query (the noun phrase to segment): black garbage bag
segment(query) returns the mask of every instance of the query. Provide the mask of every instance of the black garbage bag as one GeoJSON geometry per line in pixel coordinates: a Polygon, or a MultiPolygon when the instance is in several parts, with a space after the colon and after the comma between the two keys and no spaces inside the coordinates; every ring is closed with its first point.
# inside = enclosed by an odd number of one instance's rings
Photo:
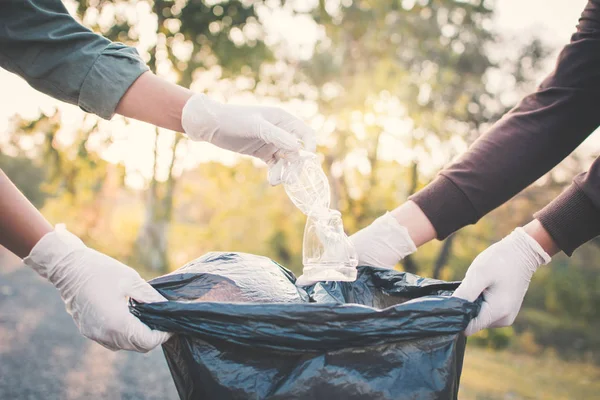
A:
{"type": "Polygon", "coordinates": [[[177,333],[162,347],[181,399],[348,399],[456,399],[466,340],[462,332],[478,311],[477,304],[449,296],[458,284],[423,278],[410,274],[381,268],[359,267],[358,279],[351,283],[334,282],[322,283],[297,289],[293,273],[267,258],[243,253],[209,253],[172,273],[149,281],[169,302],[146,304],[132,303],[131,311],[150,327],[177,333]]]}

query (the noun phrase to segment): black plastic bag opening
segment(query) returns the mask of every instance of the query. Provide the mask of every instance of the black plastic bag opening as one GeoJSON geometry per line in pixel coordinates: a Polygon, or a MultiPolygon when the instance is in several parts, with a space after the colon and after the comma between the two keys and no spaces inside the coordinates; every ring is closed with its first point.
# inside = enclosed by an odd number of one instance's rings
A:
{"type": "Polygon", "coordinates": [[[459,283],[422,278],[412,274],[374,267],[360,267],[356,282],[328,282],[298,289],[293,273],[267,258],[243,253],[209,253],[174,272],[149,281],[169,302],[146,304],[132,303],[131,311],[152,328],[177,333],[162,347],[181,399],[456,399],[466,341],[462,332],[478,311],[478,304],[450,296],[459,283]]]}

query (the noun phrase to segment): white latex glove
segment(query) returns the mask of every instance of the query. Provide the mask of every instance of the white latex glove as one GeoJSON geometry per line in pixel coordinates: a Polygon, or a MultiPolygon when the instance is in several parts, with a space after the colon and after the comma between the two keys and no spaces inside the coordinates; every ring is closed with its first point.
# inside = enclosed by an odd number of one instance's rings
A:
{"type": "Polygon", "coordinates": [[[350,237],[356,249],[359,260],[359,266],[362,265],[388,268],[393,269],[398,262],[405,257],[416,251],[416,246],[409,234],[407,229],[403,226],[388,212],[375,220],[372,224],[361,230],[350,237]]]}
{"type": "Polygon", "coordinates": [[[484,300],[478,316],[472,320],[465,331],[465,335],[471,335],[483,329],[490,327],[500,327],[512,325],[519,311],[532,276],[539,266],[549,263],[551,258],[536,241],[520,227],[499,242],[495,243],[476,257],[469,268],[463,281],[453,295],[473,302],[483,293],[484,300]]]}
{"type": "MultiPolygon", "coordinates": [[[[263,106],[244,106],[223,104],[212,100],[203,94],[196,94],[188,100],[182,111],[182,125],[186,133],[192,140],[209,142],[219,147],[239,153],[253,156],[261,159],[271,167],[275,165],[282,154],[295,152],[302,148],[313,153],[316,149],[315,132],[299,119],[279,108],[263,106]]],[[[275,185],[280,182],[270,182],[275,185]]]]}
{"type": "Polygon", "coordinates": [[[82,335],[97,342],[111,350],[132,350],[140,352],[146,352],[163,343],[170,337],[169,333],[152,330],[129,312],[128,304],[129,297],[144,303],[167,301],[161,295],[139,276],[136,271],[115,260],[88,247],[78,238],[69,232],[59,224],[53,232],[46,234],[34,247],[29,256],[22,261],[52,283],[59,291],[69,313],[82,335]]]}

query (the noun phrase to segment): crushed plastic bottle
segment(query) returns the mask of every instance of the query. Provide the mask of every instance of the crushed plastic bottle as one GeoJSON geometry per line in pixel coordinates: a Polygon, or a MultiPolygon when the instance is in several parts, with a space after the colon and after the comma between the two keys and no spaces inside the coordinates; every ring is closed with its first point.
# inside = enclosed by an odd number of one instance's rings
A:
{"type": "Polygon", "coordinates": [[[330,207],[330,188],[327,177],[321,167],[318,159],[315,154],[304,151],[298,154],[294,154],[284,159],[281,171],[281,180],[288,196],[297,208],[299,208],[304,214],[308,216],[319,213],[323,214],[330,207]]]}
{"type": "Polygon", "coordinates": [[[303,249],[303,275],[298,278],[297,284],[303,286],[310,285],[320,281],[355,281],[357,277],[357,270],[358,258],[354,246],[344,231],[340,211],[328,209],[326,213],[308,216],[304,232],[303,249]]]}
{"type": "Polygon", "coordinates": [[[303,275],[297,279],[296,284],[300,286],[310,285],[320,281],[355,281],[357,277],[357,270],[358,258],[354,246],[344,231],[340,211],[330,209],[330,185],[316,155],[308,152],[301,152],[285,158],[280,172],[282,184],[289,198],[307,217],[303,241],[303,275]]]}

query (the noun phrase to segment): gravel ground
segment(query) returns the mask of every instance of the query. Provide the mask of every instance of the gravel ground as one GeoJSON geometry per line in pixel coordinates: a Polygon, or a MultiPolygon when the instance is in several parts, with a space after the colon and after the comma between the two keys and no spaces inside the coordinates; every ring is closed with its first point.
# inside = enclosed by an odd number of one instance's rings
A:
{"type": "Polygon", "coordinates": [[[64,305],[55,289],[12,256],[8,255],[0,249],[0,399],[178,399],[172,379],[160,348],[146,354],[110,351],[80,335],[70,317],[64,309],[64,305]]]}

